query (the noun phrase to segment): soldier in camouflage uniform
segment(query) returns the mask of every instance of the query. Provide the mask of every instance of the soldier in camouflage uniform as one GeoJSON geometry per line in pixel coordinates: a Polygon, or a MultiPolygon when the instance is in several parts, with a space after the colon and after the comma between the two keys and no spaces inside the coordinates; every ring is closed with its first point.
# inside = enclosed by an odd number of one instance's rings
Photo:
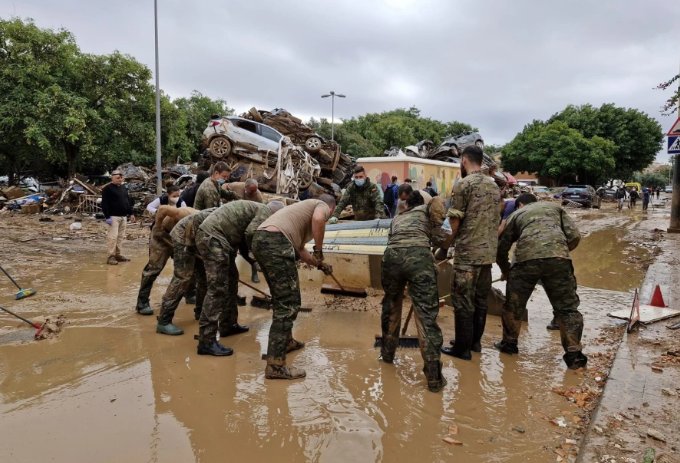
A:
{"type": "Polygon", "coordinates": [[[171,322],[183,295],[189,287],[195,276],[195,282],[197,291],[196,306],[194,310],[195,317],[198,321],[202,308],[203,302],[207,289],[205,269],[202,260],[197,254],[195,239],[196,232],[202,223],[217,208],[209,208],[186,217],[176,224],[170,234],[173,246],[174,275],[163,297],[161,311],[158,318],[157,333],[172,335],[180,335],[185,332],[171,322]]]}
{"type": "MultiPolygon", "coordinates": [[[[445,232],[441,229],[443,215],[436,220],[429,206],[424,204],[422,192],[415,191],[410,194],[406,201],[406,210],[393,219],[390,227],[387,246],[382,260],[381,281],[385,294],[382,304],[382,334],[383,344],[381,352],[382,360],[392,364],[398,344],[402,310],[402,301],[405,287],[408,282],[422,356],[425,363],[423,371],[427,379],[429,391],[438,392],[447,384],[441,372],[440,351],[442,344],[442,333],[436,321],[439,310],[439,302],[435,261],[430,250],[430,245],[439,246],[445,241],[445,232]]],[[[444,202],[442,198],[437,198],[431,202],[444,202]]]]}
{"type": "Polygon", "coordinates": [[[237,251],[241,250],[242,256],[247,257],[246,235],[251,233],[274,212],[284,206],[282,202],[273,202],[268,205],[248,201],[238,200],[222,206],[203,221],[196,234],[196,246],[203,259],[207,277],[208,289],[199,321],[198,354],[219,356],[230,355],[233,351],[216,341],[216,336],[219,328],[220,338],[247,332],[250,328],[238,324],[238,312],[237,295],[239,275],[235,262],[237,251]]]}
{"type": "Polygon", "coordinates": [[[378,219],[384,215],[385,207],[379,191],[379,187],[371,182],[366,176],[364,168],[358,165],[354,171],[354,180],[346,189],[329,223],[333,224],[337,223],[340,215],[348,205],[351,205],[357,221],[362,221],[378,219]]]}
{"type": "Polygon", "coordinates": [[[500,237],[497,255],[497,262],[503,273],[503,278],[507,277],[507,295],[502,315],[503,341],[494,345],[505,353],[517,353],[521,322],[521,315],[537,283],[540,279],[553,308],[553,313],[560,330],[562,344],[565,351],[564,360],[570,370],[586,366],[587,358],[582,352],[581,340],[583,328],[583,316],[578,310],[579,300],[573,267],[569,252],[577,247],[580,240],[579,230],[565,210],[552,202],[537,202],[536,197],[527,193],[519,196],[516,201],[520,208],[510,216],[500,237]],[[508,254],[513,243],[517,243],[515,251],[515,263],[511,266],[508,260],[508,254]]]}
{"type": "Polygon", "coordinates": [[[233,193],[228,191],[222,187],[225,183],[230,173],[227,164],[223,162],[218,162],[213,167],[211,177],[203,181],[197,191],[194,203],[194,208],[200,210],[217,207],[221,206],[221,199],[229,200],[233,199],[237,199],[233,193]]]}
{"type": "Polygon", "coordinates": [[[143,270],[136,306],[137,313],[141,315],[153,315],[153,310],[150,306],[150,296],[154,282],[163,270],[169,258],[172,257],[172,247],[169,243],[170,239],[169,233],[178,221],[190,214],[197,212],[194,208],[178,208],[169,205],[160,207],[157,212],[154,225],[150,235],[149,244],[149,260],[143,270]]]}
{"type": "Polygon", "coordinates": [[[323,262],[322,248],[326,222],[335,208],[335,200],[331,195],[325,194],[316,199],[308,199],[287,207],[272,216],[259,227],[252,241],[252,251],[261,266],[271,292],[273,319],[269,335],[265,375],[266,379],[296,379],[304,377],[306,373],[302,369],[286,365],[286,353],[304,347],[304,343],[298,341],[293,338],[292,330],[294,322],[300,309],[301,300],[298,274],[296,262],[298,258],[309,265],[317,267],[327,273],[331,270],[323,262]],[[304,247],[313,237],[315,244],[314,254],[310,254],[304,247]]]}
{"type": "Polygon", "coordinates": [[[475,146],[470,146],[463,151],[461,161],[461,172],[464,178],[453,186],[450,209],[447,214],[452,231],[451,237],[455,240],[455,250],[451,290],[451,297],[455,318],[455,340],[451,341],[452,347],[441,348],[443,353],[466,360],[471,360],[470,350],[481,353],[481,340],[485,327],[488,304],[488,295],[491,290],[491,267],[496,258],[501,202],[500,192],[494,181],[482,173],[483,151],[475,146]]]}

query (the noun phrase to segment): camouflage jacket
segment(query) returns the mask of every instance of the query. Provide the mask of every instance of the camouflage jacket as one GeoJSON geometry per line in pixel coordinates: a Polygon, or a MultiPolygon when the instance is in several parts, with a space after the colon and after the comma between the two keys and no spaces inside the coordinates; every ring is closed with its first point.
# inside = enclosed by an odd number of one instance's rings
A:
{"type": "Polygon", "coordinates": [[[431,216],[430,205],[421,205],[405,211],[397,216],[392,220],[388,236],[388,248],[426,247],[435,246],[439,246],[446,238],[445,233],[441,227],[441,222],[431,216]]]}
{"type": "Polygon", "coordinates": [[[170,234],[173,243],[191,247],[195,246],[195,236],[196,232],[205,219],[218,208],[209,208],[188,216],[180,220],[175,226],[170,234]]]}
{"type": "Polygon", "coordinates": [[[234,249],[238,248],[241,242],[245,242],[247,233],[253,234],[259,225],[271,215],[271,211],[267,205],[243,200],[238,200],[224,205],[220,207],[207,218],[203,222],[199,228],[203,232],[219,240],[225,241],[234,249]]]}
{"type": "Polygon", "coordinates": [[[350,183],[337,206],[333,216],[338,217],[348,205],[352,205],[356,220],[370,220],[377,219],[383,216],[384,212],[384,204],[382,199],[378,190],[380,188],[367,178],[365,184],[358,188],[354,182],[350,183]]]}
{"type": "Polygon", "coordinates": [[[499,239],[497,255],[497,262],[503,273],[507,273],[510,268],[508,256],[512,244],[516,242],[515,259],[517,263],[535,259],[550,258],[556,257],[570,259],[569,248],[574,249],[580,241],[580,233],[575,223],[565,210],[558,205],[551,202],[536,202],[527,205],[511,214],[499,239]]]}
{"type": "Polygon", "coordinates": [[[451,204],[446,216],[450,218],[459,218],[461,221],[454,241],[455,249],[454,263],[468,265],[487,265],[495,262],[497,249],[501,201],[500,192],[496,184],[479,170],[469,174],[459,182],[454,185],[451,198],[451,204]]]}
{"type": "Polygon", "coordinates": [[[219,207],[221,203],[221,199],[229,200],[232,199],[236,199],[235,195],[231,192],[228,192],[220,187],[219,183],[209,178],[204,180],[197,191],[194,203],[194,208],[198,210],[202,210],[210,208],[219,207]]]}

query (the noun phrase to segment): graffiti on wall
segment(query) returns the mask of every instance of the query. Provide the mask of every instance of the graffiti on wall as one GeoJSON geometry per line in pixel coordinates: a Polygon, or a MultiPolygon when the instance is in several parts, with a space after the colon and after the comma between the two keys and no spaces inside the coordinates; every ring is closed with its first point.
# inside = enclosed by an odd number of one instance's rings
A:
{"type": "MultiPolygon", "coordinates": [[[[425,188],[428,182],[432,182],[432,188],[440,194],[443,194],[448,197],[453,185],[460,180],[460,169],[454,166],[450,167],[432,165],[415,162],[406,161],[398,163],[392,162],[382,163],[369,163],[363,164],[369,178],[381,186],[383,192],[387,186],[391,181],[391,176],[397,176],[401,184],[407,177],[412,180],[414,189],[421,189],[425,188]]],[[[360,159],[358,164],[362,165],[360,159]]]]}

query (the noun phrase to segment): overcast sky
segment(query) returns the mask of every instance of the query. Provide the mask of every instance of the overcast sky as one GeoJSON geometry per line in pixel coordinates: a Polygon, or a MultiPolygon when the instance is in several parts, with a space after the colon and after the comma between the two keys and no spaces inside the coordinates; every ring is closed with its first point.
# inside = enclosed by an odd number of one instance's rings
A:
{"type": "MultiPolygon", "coordinates": [[[[447,121],[457,120],[477,126],[487,143],[506,143],[532,119],[545,119],[570,103],[599,105],[606,102],[639,109],[658,119],[666,132],[676,119],[659,115],[660,106],[670,94],[652,88],[676,74],[680,65],[680,0],[574,0],[570,1],[502,0],[287,0],[213,1],[159,0],[161,87],[173,97],[188,95],[194,88],[209,96],[225,98],[239,113],[253,106],[264,109],[283,107],[299,117],[330,117],[330,101],[319,96],[331,90],[348,95],[345,100],[336,100],[336,118],[417,105],[425,116],[447,121]]],[[[0,0],[0,17],[32,17],[40,27],[70,29],[83,51],[104,54],[117,49],[154,68],[153,0],[94,1],[90,0],[0,0]]]]}

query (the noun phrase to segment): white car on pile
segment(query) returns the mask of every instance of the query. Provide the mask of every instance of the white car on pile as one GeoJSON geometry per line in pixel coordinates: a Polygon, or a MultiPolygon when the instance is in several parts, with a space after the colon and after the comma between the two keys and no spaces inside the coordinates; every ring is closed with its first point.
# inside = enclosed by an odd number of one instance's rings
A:
{"type": "Polygon", "coordinates": [[[209,148],[212,158],[225,159],[232,153],[243,155],[246,152],[255,154],[259,152],[267,152],[278,153],[281,140],[283,135],[269,126],[257,122],[234,116],[219,117],[213,116],[202,136],[203,149],[209,148]]]}

